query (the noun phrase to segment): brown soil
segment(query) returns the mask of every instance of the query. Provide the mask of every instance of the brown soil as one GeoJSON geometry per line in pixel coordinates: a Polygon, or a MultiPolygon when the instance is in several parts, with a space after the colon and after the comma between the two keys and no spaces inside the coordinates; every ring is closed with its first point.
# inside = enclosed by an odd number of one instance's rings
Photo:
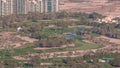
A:
{"type": "Polygon", "coordinates": [[[59,7],[60,11],[64,11],[75,12],[85,12],[89,13],[93,12],[97,12],[104,15],[111,16],[119,16],[120,12],[119,14],[120,8],[120,1],[118,0],[60,0],[59,5],[59,7]]]}
{"type": "Polygon", "coordinates": [[[108,39],[111,43],[120,44],[120,39],[116,39],[103,36],[98,37],[101,38],[108,39]]]}
{"type": "Polygon", "coordinates": [[[22,46],[26,44],[27,43],[33,43],[34,41],[38,41],[37,40],[27,37],[23,37],[19,36],[14,32],[1,32],[0,35],[0,49],[9,48],[13,48],[22,46]]]}

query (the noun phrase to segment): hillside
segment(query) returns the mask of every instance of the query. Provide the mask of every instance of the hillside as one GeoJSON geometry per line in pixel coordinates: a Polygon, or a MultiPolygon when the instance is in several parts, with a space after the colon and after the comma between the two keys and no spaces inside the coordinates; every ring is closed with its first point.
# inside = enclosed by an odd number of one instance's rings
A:
{"type": "Polygon", "coordinates": [[[104,15],[111,16],[119,16],[120,15],[119,10],[120,12],[120,0],[60,0],[59,5],[60,11],[64,11],[65,9],[65,11],[76,12],[85,12],[89,13],[92,12],[96,12],[100,13],[104,15]]]}

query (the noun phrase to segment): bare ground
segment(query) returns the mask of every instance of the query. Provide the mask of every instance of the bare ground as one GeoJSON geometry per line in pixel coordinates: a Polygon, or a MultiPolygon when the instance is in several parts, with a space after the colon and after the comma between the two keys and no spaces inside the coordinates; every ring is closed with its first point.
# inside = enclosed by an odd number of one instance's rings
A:
{"type": "Polygon", "coordinates": [[[120,1],[118,0],[112,0],[114,1],[108,0],[60,0],[59,5],[59,7],[60,11],[64,11],[75,12],[85,12],[89,13],[93,12],[97,12],[104,15],[109,16],[119,16],[120,15],[119,11],[120,13],[120,1]]]}
{"type": "Polygon", "coordinates": [[[120,44],[120,39],[116,39],[103,36],[100,36],[100,38],[104,38],[110,40],[111,43],[120,44]]]}
{"type": "Polygon", "coordinates": [[[38,40],[35,39],[31,39],[33,38],[19,36],[14,32],[4,32],[0,33],[0,49],[9,48],[13,48],[22,46],[26,44],[27,43],[33,43],[33,42],[38,40]]]}

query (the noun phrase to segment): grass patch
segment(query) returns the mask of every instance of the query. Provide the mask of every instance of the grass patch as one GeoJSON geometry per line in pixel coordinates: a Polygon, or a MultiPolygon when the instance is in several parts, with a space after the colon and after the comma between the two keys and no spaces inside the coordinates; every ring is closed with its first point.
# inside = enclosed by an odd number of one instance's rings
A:
{"type": "MultiPolygon", "coordinates": [[[[34,45],[32,44],[28,44],[22,47],[16,48],[13,49],[12,55],[15,56],[26,55],[27,54],[36,53],[49,52],[57,52],[68,51],[81,50],[94,49],[99,48],[104,46],[97,44],[92,44],[88,43],[78,40],[75,41],[75,46],[73,47],[59,48],[52,49],[44,50],[36,50],[34,49],[34,45]]],[[[1,51],[2,51],[2,50],[1,49],[1,51]]]]}
{"type": "Polygon", "coordinates": [[[45,50],[45,52],[56,52],[69,51],[79,50],[83,50],[94,49],[104,47],[102,45],[96,44],[87,43],[82,41],[76,40],[75,42],[75,46],[73,47],[60,48],[52,49],[45,50]]]}
{"type": "Polygon", "coordinates": [[[78,28],[46,28],[48,29],[44,29],[42,32],[47,34],[58,33],[56,34],[61,34],[65,32],[73,32],[78,28]]]}
{"type": "Polygon", "coordinates": [[[81,50],[94,49],[102,47],[102,45],[89,43],[84,42],[76,40],[75,45],[76,45],[75,50],[77,49],[81,50]]]}
{"type": "Polygon", "coordinates": [[[16,56],[23,55],[34,53],[38,53],[39,52],[40,53],[42,51],[34,50],[34,48],[33,44],[28,44],[26,45],[25,46],[13,49],[14,51],[13,55],[18,55],[16,56]]]}

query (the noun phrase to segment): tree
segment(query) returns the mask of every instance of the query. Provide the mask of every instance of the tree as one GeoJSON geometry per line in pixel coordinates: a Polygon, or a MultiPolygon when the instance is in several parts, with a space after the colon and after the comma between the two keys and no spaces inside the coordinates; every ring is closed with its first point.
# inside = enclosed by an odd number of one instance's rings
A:
{"type": "Polygon", "coordinates": [[[0,68],[5,68],[3,61],[0,61],[0,68]]]}
{"type": "Polygon", "coordinates": [[[116,67],[120,67],[120,57],[118,55],[115,59],[114,57],[114,60],[110,61],[110,63],[111,65],[116,67]]]}
{"type": "Polygon", "coordinates": [[[9,68],[7,67],[12,68],[17,68],[18,66],[18,62],[17,64],[16,60],[6,60],[4,61],[5,67],[5,68],[9,68]]]}
{"type": "Polygon", "coordinates": [[[31,56],[30,64],[34,65],[33,66],[33,68],[41,68],[41,60],[39,56],[37,55],[32,57],[31,56]]]}
{"type": "Polygon", "coordinates": [[[102,15],[95,12],[94,12],[90,14],[89,13],[89,18],[93,19],[94,20],[99,19],[97,18],[101,19],[105,17],[105,16],[102,15]]]}

